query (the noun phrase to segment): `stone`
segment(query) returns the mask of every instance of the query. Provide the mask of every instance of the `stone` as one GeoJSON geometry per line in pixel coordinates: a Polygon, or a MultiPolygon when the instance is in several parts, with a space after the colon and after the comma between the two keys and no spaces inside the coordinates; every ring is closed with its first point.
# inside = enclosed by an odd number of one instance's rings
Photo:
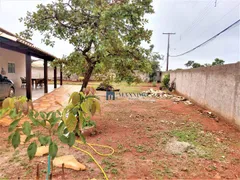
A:
{"type": "Polygon", "coordinates": [[[37,151],[35,155],[36,157],[40,157],[44,155],[48,154],[49,150],[49,146],[41,146],[37,148],[37,151]]]}
{"type": "Polygon", "coordinates": [[[166,144],[166,149],[165,149],[167,153],[174,154],[174,155],[181,154],[188,151],[190,149],[194,148],[194,146],[187,142],[182,142],[178,141],[174,138],[170,140],[171,141],[166,144]]]}
{"type": "Polygon", "coordinates": [[[20,135],[20,145],[23,145],[27,137],[26,135],[20,135]]]}
{"type": "Polygon", "coordinates": [[[63,156],[57,157],[53,160],[53,165],[57,167],[62,167],[62,164],[64,164],[64,168],[67,168],[79,171],[80,170],[86,170],[86,166],[78,162],[73,155],[67,155],[63,156]]]}

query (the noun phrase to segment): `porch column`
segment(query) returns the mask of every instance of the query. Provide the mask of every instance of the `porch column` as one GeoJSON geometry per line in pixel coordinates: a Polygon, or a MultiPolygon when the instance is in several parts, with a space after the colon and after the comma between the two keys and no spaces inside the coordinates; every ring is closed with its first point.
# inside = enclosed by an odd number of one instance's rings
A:
{"type": "Polygon", "coordinates": [[[48,61],[44,59],[44,93],[48,93],[48,61]]]}
{"type": "Polygon", "coordinates": [[[62,87],[63,81],[62,83],[63,79],[62,66],[63,65],[60,65],[60,84],[62,87]]]}
{"type": "Polygon", "coordinates": [[[26,59],[26,96],[30,101],[32,98],[32,73],[31,62],[31,58],[30,54],[26,54],[25,57],[26,55],[25,59],[26,57],[25,61],[26,59]]]}
{"type": "Polygon", "coordinates": [[[58,88],[57,87],[57,67],[55,65],[54,70],[54,89],[58,88]]]}

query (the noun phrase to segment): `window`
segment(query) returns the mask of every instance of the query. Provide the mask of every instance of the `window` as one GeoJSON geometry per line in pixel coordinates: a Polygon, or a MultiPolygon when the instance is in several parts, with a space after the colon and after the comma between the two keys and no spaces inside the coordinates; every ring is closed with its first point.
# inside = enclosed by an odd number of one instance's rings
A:
{"type": "Polygon", "coordinates": [[[15,63],[8,63],[8,73],[15,73],[15,63]]]}

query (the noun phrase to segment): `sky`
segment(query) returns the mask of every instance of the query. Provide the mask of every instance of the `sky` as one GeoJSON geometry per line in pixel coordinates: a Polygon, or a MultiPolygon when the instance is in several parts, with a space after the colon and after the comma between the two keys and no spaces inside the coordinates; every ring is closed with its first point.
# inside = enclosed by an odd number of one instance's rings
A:
{"type": "MultiPolygon", "coordinates": [[[[170,41],[170,55],[177,55],[185,52],[195,47],[218,33],[235,22],[240,19],[240,0],[153,0],[153,6],[156,13],[149,15],[145,15],[149,22],[145,27],[153,31],[151,42],[154,46],[154,51],[164,55],[164,60],[159,61],[163,71],[166,67],[167,39],[167,35],[161,34],[166,32],[177,33],[171,36],[170,41]]],[[[216,58],[224,59],[226,64],[240,61],[240,22],[238,25],[230,29],[212,41],[192,52],[180,57],[169,57],[169,69],[186,68],[184,65],[187,61],[192,60],[201,64],[210,63],[216,58]]],[[[24,25],[19,22],[19,18],[25,16],[27,11],[32,11],[36,10],[36,5],[40,3],[46,4],[53,0],[0,0],[0,27],[1,27],[13,33],[18,33],[24,29],[24,25]]],[[[54,48],[47,46],[41,42],[41,35],[36,32],[31,42],[36,46],[58,57],[62,57],[62,55],[67,55],[73,51],[73,47],[65,41],[56,40],[54,48]]]]}

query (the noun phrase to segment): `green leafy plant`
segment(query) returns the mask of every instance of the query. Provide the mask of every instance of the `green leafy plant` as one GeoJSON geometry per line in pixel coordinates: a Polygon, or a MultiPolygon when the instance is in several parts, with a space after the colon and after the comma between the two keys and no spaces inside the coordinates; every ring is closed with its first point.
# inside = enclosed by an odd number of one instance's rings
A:
{"type": "Polygon", "coordinates": [[[24,24],[27,29],[19,34],[24,38],[31,39],[34,31],[39,31],[43,37],[43,42],[47,45],[54,46],[53,39],[57,38],[68,42],[74,47],[74,51],[68,56],[60,60],[61,64],[63,61],[63,70],[67,73],[71,74],[84,75],[81,91],[86,88],[92,74],[97,73],[103,74],[104,73],[114,71],[118,80],[130,82],[137,80],[137,74],[135,70],[148,74],[151,69],[150,57],[154,46],[150,44],[152,32],[145,27],[147,23],[146,14],[150,14],[155,13],[152,4],[152,0],[113,1],[101,0],[92,1],[82,0],[71,0],[65,1],[61,0],[57,0],[50,3],[44,4],[39,4],[36,8],[35,12],[27,12],[26,17],[20,19],[24,24]],[[145,41],[145,49],[140,45],[145,41]]]}
{"type": "Polygon", "coordinates": [[[11,133],[8,138],[9,141],[15,149],[20,145],[20,133],[26,135],[25,143],[30,142],[30,143],[27,149],[27,153],[30,160],[35,156],[37,149],[38,145],[36,144],[41,144],[41,146],[49,146],[49,153],[52,159],[56,157],[58,150],[58,146],[57,142],[54,137],[58,137],[62,143],[68,144],[70,147],[74,145],[75,141],[75,134],[79,135],[85,143],[85,139],[82,134],[83,130],[86,126],[95,126],[94,122],[90,120],[90,116],[93,116],[96,112],[100,112],[100,104],[97,97],[94,95],[95,91],[93,88],[87,88],[82,92],[74,92],[70,97],[68,105],[64,108],[62,112],[58,111],[45,112],[41,111],[39,112],[34,110],[32,102],[28,101],[26,97],[18,97],[8,98],[3,101],[3,107],[0,111],[0,118],[7,115],[12,119],[12,122],[7,130],[11,133]],[[31,121],[25,121],[20,127],[19,124],[20,120],[27,115],[31,121]],[[34,132],[33,127],[41,128],[42,133],[34,132]]]}
{"type": "Polygon", "coordinates": [[[157,82],[155,81],[153,81],[152,84],[153,87],[156,87],[157,86],[157,82]]]}
{"type": "Polygon", "coordinates": [[[166,74],[163,79],[162,83],[162,87],[167,88],[169,88],[170,76],[170,74],[166,74]]]}

